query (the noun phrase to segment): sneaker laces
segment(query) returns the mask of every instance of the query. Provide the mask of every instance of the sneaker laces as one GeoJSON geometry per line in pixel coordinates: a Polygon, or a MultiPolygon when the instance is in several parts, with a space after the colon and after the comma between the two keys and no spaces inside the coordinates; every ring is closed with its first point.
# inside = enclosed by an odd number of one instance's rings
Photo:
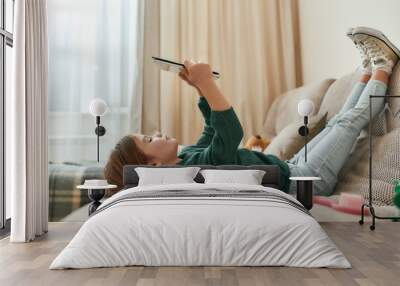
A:
{"type": "Polygon", "coordinates": [[[368,57],[367,50],[361,43],[356,43],[355,45],[359,52],[362,57],[368,57]]]}
{"type": "Polygon", "coordinates": [[[389,60],[386,56],[382,48],[378,45],[374,39],[368,38],[369,39],[365,40],[364,45],[365,48],[367,53],[372,60],[373,60],[377,58],[382,58],[388,60],[389,60]]]}

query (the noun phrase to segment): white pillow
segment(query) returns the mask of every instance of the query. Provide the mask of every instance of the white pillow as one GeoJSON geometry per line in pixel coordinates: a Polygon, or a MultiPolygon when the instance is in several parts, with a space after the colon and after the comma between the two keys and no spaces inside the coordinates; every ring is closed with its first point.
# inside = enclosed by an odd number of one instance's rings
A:
{"type": "Polygon", "coordinates": [[[264,176],[266,172],[261,170],[203,170],[200,172],[205,179],[205,183],[231,183],[242,184],[257,185],[261,185],[264,176]]]}
{"type": "Polygon", "coordinates": [[[134,169],[138,175],[139,179],[138,186],[154,185],[177,184],[191,183],[195,183],[194,179],[201,168],[197,167],[173,168],[154,168],[138,167],[134,169]]]}

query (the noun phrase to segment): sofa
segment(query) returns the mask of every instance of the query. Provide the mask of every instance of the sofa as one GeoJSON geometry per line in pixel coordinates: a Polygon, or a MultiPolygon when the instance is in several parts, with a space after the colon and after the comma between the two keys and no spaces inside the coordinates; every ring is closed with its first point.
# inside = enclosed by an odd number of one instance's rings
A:
{"type": "MultiPolygon", "coordinates": [[[[297,112],[297,105],[299,100],[307,98],[314,102],[315,108],[310,118],[310,122],[314,121],[319,122],[330,119],[339,111],[360,75],[361,71],[357,70],[338,79],[327,79],[292,90],[277,98],[271,106],[266,116],[261,134],[272,142],[264,152],[275,155],[285,160],[285,153],[278,150],[285,150],[285,145],[290,143],[283,134],[288,130],[289,126],[293,126],[297,128],[302,125],[302,119],[297,112]]],[[[374,193],[373,197],[374,203],[379,206],[392,206],[393,190],[392,179],[400,179],[400,99],[388,99],[389,109],[381,113],[374,121],[372,128],[373,143],[372,148],[373,158],[372,181],[374,193]]],[[[346,164],[339,174],[339,180],[333,195],[337,196],[343,193],[362,195],[364,199],[368,199],[369,158],[368,153],[368,137],[367,128],[364,129],[358,138],[346,164]]],[[[392,95],[400,95],[400,65],[398,64],[393,71],[388,92],[392,95]]]]}

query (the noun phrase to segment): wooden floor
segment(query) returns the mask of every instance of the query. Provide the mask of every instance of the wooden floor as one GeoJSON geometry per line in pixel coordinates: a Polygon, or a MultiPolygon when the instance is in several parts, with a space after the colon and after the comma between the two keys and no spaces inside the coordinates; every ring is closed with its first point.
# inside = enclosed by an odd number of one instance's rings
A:
{"type": "Polygon", "coordinates": [[[356,223],[322,223],[323,227],[350,261],[354,268],[348,270],[332,269],[311,269],[280,267],[137,267],[109,268],[82,270],[48,270],[48,266],[54,258],[58,254],[80,227],[81,223],[51,223],[49,233],[35,242],[27,244],[10,244],[7,238],[0,241],[0,286],[35,285],[69,286],[78,285],[138,285],[142,286],[159,285],[175,286],[182,285],[253,285],[257,286],[268,285],[378,285],[386,286],[400,285],[400,223],[390,223],[379,222],[375,232],[370,231],[367,225],[360,226],[356,223]]]}

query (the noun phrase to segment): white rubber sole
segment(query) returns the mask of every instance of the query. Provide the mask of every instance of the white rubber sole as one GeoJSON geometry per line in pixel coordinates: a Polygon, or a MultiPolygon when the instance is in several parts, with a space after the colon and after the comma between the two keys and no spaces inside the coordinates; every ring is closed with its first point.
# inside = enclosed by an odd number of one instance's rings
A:
{"type": "Polygon", "coordinates": [[[353,36],[357,34],[362,34],[374,37],[382,41],[400,58],[400,51],[384,34],[380,31],[372,28],[366,27],[357,27],[353,29],[353,33],[352,34],[353,36]]]}

